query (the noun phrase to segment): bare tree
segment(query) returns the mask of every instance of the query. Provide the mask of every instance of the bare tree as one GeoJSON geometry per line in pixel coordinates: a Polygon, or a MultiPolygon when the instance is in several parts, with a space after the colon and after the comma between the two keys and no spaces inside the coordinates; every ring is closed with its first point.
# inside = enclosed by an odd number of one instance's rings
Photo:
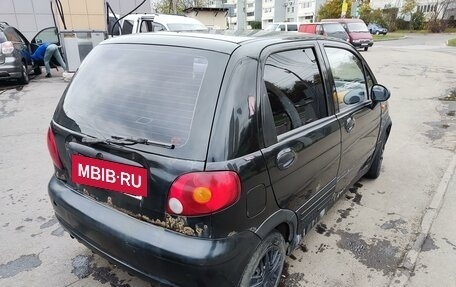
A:
{"type": "Polygon", "coordinates": [[[452,7],[456,8],[456,0],[438,0],[429,5],[431,5],[431,10],[429,15],[429,19],[428,26],[429,30],[433,32],[442,32],[444,31],[446,27],[446,23],[447,13],[450,7],[452,7]]]}

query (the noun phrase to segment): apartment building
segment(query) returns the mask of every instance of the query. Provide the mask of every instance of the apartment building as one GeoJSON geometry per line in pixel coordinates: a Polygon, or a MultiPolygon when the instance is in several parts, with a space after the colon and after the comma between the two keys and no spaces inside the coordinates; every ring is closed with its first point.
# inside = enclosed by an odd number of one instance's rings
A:
{"type": "MultiPolygon", "coordinates": [[[[441,19],[456,19],[456,1],[442,0],[418,0],[416,10],[420,11],[424,13],[425,17],[430,18],[431,14],[437,12],[439,13],[438,18],[441,19]],[[438,5],[444,5],[447,1],[449,3],[448,7],[445,12],[438,5]]],[[[373,9],[381,9],[388,8],[392,7],[399,8],[399,17],[401,17],[400,11],[403,4],[404,4],[405,0],[371,0],[370,4],[373,9]]]]}

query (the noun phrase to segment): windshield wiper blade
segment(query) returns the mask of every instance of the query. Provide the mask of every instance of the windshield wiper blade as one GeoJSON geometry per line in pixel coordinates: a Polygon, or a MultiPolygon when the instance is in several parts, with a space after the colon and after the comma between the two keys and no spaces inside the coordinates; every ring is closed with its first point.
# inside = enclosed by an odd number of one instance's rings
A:
{"type": "Polygon", "coordinates": [[[95,144],[102,143],[111,144],[128,145],[135,144],[133,143],[115,139],[104,139],[93,137],[83,137],[81,141],[82,143],[91,144],[95,144]]]}
{"type": "Polygon", "coordinates": [[[146,138],[137,138],[121,136],[114,135],[110,137],[113,139],[127,142],[130,144],[135,144],[154,145],[164,147],[170,149],[174,149],[175,147],[175,145],[173,144],[165,143],[157,141],[150,140],[146,138]]]}

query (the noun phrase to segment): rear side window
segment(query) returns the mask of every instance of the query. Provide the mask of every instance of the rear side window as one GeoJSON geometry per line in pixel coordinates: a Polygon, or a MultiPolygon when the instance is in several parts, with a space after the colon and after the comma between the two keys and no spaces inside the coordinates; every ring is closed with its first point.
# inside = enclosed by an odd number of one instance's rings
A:
{"type": "Polygon", "coordinates": [[[321,75],[313,48],[301,49],[286,51],[273,54],[267,59],[264,70],[264,81],[266,88],[274,119],[277,135],[282,134],[306,124],[327,116],[327,111],[322,79],[321,75]]]}
{"type": "Polygon", "coordinates": [[[2,43],[6,41],[7,40],[3,32],[0,32],[0,43],[2,43]]]}
{"type": "MultiPolygon", "coordinates": [[[[210,128],[205,126],[211,124],[222,76],[227,60],[227,56],[219,53],[192,49],[146,45],[116,44],[114,45],[100,45],[95,48],[81,66],[67,92],[63,104],[65,119],[60,120],[62,124],[72,129],[94,137],[108,138],[114,135],[141,138],[175,145],[177,150],[187,145],[193,126],[197,127],[195,135],[197,140],[207,141],[210,128]],[[198,113],[197,108],[202,109],[198,113]]],[[[196,148],[205,150],[204,144],[192,144],[196,148]]]]}

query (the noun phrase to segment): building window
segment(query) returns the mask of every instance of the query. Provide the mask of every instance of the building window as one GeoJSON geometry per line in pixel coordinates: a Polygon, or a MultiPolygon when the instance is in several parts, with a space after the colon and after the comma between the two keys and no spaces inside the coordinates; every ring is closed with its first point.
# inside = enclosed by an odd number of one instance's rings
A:
{"type": "Polygon", "coordinates": [[[291,7],[291,12],[294,13],[294,7],[291,7]]]}
{"type": "Polygon", "coordinates": [[[247,17],[254,16],[254,12],[247,12],[247,17]]]}

